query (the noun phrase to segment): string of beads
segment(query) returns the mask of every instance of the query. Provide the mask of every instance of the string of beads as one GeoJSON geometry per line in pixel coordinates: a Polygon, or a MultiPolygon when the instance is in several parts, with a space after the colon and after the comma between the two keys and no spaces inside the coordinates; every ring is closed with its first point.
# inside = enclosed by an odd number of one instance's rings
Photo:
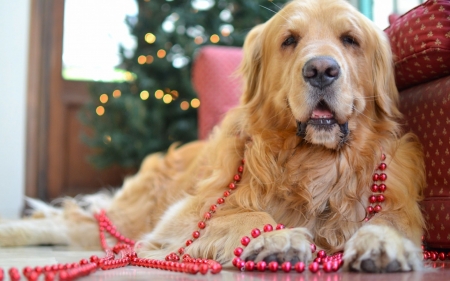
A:
{"type": "MultiPolygon", "coordinates": [[[[31,267],[26,265],[21,272],[28,281],[36,281],[42,274],[45,281],[59,280],[64,281],[74,280],[95,273],[98,269],[107,270],[128,266],[135,266],[195,274],[199,273],[204,274],[210,273],[215,274],[221,272],[222,266],[216,261],[209,259],[194,258],[184,252],[187,248],[200,237],[202,231],[207,227],[207,223],[225,201],[236,189],[241,179],[244,168],[245,160],[243,159],[231,183],[227,186],[227,190],[216,201],[203,216],[202,220],[198,224],[198,229],[192,233],[192,238],[187,240],[184,247],[180,248],[177,252],[171,253],[163,260],[139,258],[133,249],[135,242],[121,234],[112,223],[103,210],[94,216],[98,222],[100,243],[106,254],[102,259],[94,255],[88,259],[82,259],[78,262],[31,267]],[[105,235],[106,232],[117,240],[115,247],[109,248],[105,235]]],[[[244,271],[268,271],[275,272],[280,270],[287,273],[294,271],[300,273],[305,271],[306,267],[304,262],[293,263],[284,261],[281,265],[275,261],[267,263],[263,261],[258,262],[241,260],[242,247],[237,247],[234,251],[235,257],[232,262],[235,267],[244,271]]],[[[385,201],[384,193],[387,188],[385,184],[387,176],[384,172],[387,166],[383,161],[378,167],[373,176],[372,194],[369,198],[369,204],[367,211],[366,221],[382,210],[380,203],[385,201]]],[[[324,250],[317,251],[317,246],[311,243],[311,252],[316,254],[316,258],[308,266],[309,272],[316,273],[321,269],[325,272],[336,272],[343,266],[342,251],[328,257],[324,250]]],[[[423,260],[440,261],[450,260],[450,253],[434,251],[427,251],[424,247],[423,260]]],[[[13,267],[7,271],[11,281],[17,281],[21,279],[21,274],[17,268],[13,267]]],[[[249,236],[244,236],[241,240],[241,244],[244,248],[252,241],[249,236]]],[[[256,238],[262,234],[258,228],[251,230],[250,237],[256,238]]],[[[273,231],[274,227],[270,225],[265,225],[262,231],[267,232],[273,231]]],[[[0,281],[4,280],[5,274],[4,270],[0,267],[0,281]]],[[[284,229],[284,225],[278,224],[275,230],[284,229]]],[[[386,157],[383,153],[380,160],[385,161],[386,157]]]]}

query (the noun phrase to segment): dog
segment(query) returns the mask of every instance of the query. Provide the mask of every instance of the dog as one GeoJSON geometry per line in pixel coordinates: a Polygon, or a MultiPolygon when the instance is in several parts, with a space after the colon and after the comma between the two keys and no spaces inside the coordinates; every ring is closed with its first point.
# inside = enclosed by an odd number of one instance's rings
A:
{"type": "Polygon", "coordinates": [[[386,35],[347,2],[338,0],[295,0],[289,3],[265,23],[257,26],[248,33],[243,49],[244,56],[240,70],[244,86],[239,105],[228,112],[209,140],[190,143],[179,147],[173,146],[165,153],[152,154],[144,160],[137,174],[126,179],[121,189],[111,194],[101,193],[74,199],[65,198],[61,209],[30,199],[30,204],[36,209],[31,217],[16,221],[7,221],[0,224],[0,246],[11,246],[45,244],[62,244],[100,249],[99,231],[93,214],[103,208],[111,220],[124,235],[138,241],[135,248],[139,256],[160,259],[180,248],[193,257],[211,258],[226,266],[231,266],[235,248],[241,245],[241,238],[264,225],[282,223],[286,228],[277,231],[265,232],[250,242],[241,255],[242,260],[310,261],[312,257],[310,246],[312,242],[328,253],[343,251],[344,269],[365,272],[389,272],[418,270],[422,267],[421,240],[425,225],[419,205],[425,185],[425,170],[421,146],[416,136],[402,132],[400,124],[402,116],[397,107],[398,93],[395,85],[391,50],[386,35]],[[383,190],[372,186],[381,180],[385,183],[383,190]]]}

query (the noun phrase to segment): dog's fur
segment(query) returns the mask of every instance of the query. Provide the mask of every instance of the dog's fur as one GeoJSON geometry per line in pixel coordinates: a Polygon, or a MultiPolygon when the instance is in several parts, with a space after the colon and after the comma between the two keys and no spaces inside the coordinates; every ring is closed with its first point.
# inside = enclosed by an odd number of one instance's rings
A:
{"type": "MultiPolygon", "coordinates": [[[[307,261],[311,259],[310,242],[330,253],[344,250],[345,268],[359,271],[382,272],[415,270],[421,267],[420,245],[424,222],[418,203],[422,198],[425,178],[421,147],[416,137],[410,133],[402,134],[398,121],[402,116],[397,108],[398,96],[394,80],[390,46],[384,34],[345,1],[329,0],[298,0],[290,3],[266,23],[255,27],[249,34],[244,46],[244,57],[241,70],[245,85],[240,105],[229,112],[208,142],[195,142],[178,148],[172,147],[166,155],[154,154],[147,157],[136,175],[125,180],[123,187],[112,196],[105,194],[84,197],[80,200],[66,199],[62,210],[44,205],[30,219],[0,223],[0,246],[8,246],[57,243],[99,248],[98,231],[93,215],[101,206],[124,236],[139,240],[136,249],[140,257],[161,258],[183,246],[211,206],[227,188],[243,158],[247,161],[238,187],[207,223],[199,238],[185,250],[192,256],[213,259],[230,266],[234,248],[239,247],[241,237],[249,234],[253,228],[269,224],[283,223],[287,226],[284,230],[264,233],[247,246],[242,257],[257,260],[268,259],[307,261]],[[373,173],[379,165],[382,153],[386,154],[387,191],[382,211],[365,223],[365,219],[373,173]],[[336,62],[339,73],[330,85],[317,87],[305,77],[305,66],[314,58],[325,59],[319,63],[336,62]],[[319,102],[326,118],[335,120],[336,124],[320,125],[310,123],[312,117],[316,117],[319,102]],[[298,134],[298,124],[303,124],[303,131],[298,134]]],[[[31,205],[42,205],[34,200],[31,205]]]]}

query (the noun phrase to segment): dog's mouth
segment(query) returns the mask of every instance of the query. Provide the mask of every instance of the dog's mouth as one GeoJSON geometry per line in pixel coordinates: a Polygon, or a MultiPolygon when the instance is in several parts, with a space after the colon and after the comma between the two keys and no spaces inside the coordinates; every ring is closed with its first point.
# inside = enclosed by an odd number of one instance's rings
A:
{"type": "Polygon", "coordinates": [[[335,126],[339,126],[342,134],[345,138],[348,134],[348,121],[343,124],[339,124],[333,112],[325,101],[321,100],[316,106],[313,110],[311,114],[310,119],[305,122],[297,121],[297,135],[301,137],[306,137],[306,129],[308,125],[314,126],[315,130],[331,130],[335,126]]]}
{"type": "Polygon", "coordinates": [[[320,101],[312,112],[310,119],[307,122],[307,124],[318,126],[325,126],[332,125],[337,123],[337,121],[334,117],[334,114],[329,107],[326,102],[322,101],[320,101]]]}

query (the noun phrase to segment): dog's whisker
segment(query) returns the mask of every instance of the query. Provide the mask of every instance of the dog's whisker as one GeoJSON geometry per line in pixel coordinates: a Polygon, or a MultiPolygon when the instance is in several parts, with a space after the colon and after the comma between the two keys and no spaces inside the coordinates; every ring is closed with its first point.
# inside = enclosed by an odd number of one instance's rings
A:
{"type": "Polygon", "coordinates": [[[258,5],[261,7],[275,14],[277,13],[277,12],[269,8],[262,5],[258,5]]]}
{"type": "Polygon", "coordinates": [[[278,11],[282,10],[282,7],[281,7],[275,3],[274,4],[273,0],[269,0],[269,2],[270,2],[276,7],[280,10],[278,11]]]}
{"type": "MultiPolygon", "coordinates": [[[[277,14],[277,12],[269,8],[262,5],[259,6],[269,11],[275,13],[273,14],[277,14]]],[[[279,13],[281,17],[283,17],[287,22],[287,19],[282,15],[280,14],[282,13],[279,13]]]]}
{"type": "Polygon", "coordinates": [[[353,110],[362,116],[363,116],[371,121],[376,122],[376,120],[368,116],[361,111],[360,111],[357,109],[355,108],[357,107],[353,107],[353,110]]]}

